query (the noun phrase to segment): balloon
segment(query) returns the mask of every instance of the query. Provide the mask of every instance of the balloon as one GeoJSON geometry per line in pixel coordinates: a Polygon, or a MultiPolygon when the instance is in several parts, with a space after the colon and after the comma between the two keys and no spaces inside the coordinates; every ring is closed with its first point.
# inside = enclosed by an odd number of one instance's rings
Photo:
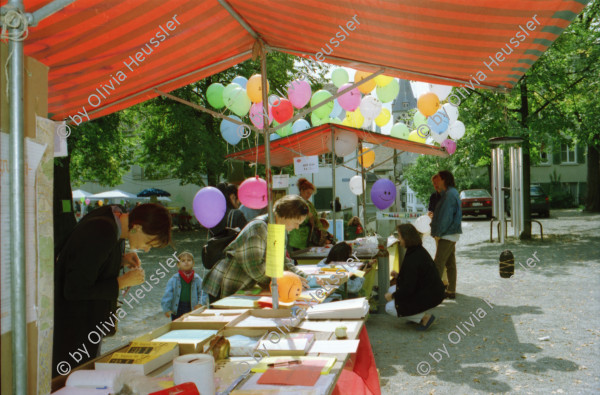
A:
{"type": "Polygon", "coordinates": [[[436,142],[441,145],[442,142],[447,139],[449,134],[449,130],[447,130],[440,134],[436,133],[431,133],[431,135],[430,137],[436,142]]]}
{"type": "Polygon", "coordinates": [[[436,94],[441,102],[442,101],[444,100],[448,97],[451,92],[453,87],[451,86],[442,85],[436,84],[429,84],[429,91],[436,94]]]}
{"type": "Polygon", "coordinates": [[[243,89],[237,84],[232,83],[228,85],[224,88],[223,93],[223,101],[224,105],[228,108],[233,104],[235,100],[243,91],[243,89]]]}
{"type": "Polygon", "coordinates": [[[420,95],[417,102],[417,106],[419,110],[423,115],[428,116],[432,115],[436,113],[440,107],[439,97],[434,93],[428,91],[427,93],[420,95]]]}
{"type": "Polygon", "coordinates": [[[322,118],[317,115],[313,112],[312,114],[311,112],[311,123],[313,127],[319,126],[327,122],[329,120],[326,118],[322,118]]]}
{"type": "MultiPolygon", "coordinates": [[[[292,125],[291,123],[281,128],[276,130],[276,133],[281,137],[285,137],[290,135],[291,133],[292,135],[292,125]]],[[[280,124],[276,121],[273,122],[273,127],[277,126],[280,124]]]]}
{"type": "MultiPolygon", "coordinates": [[[[245,128],[241,125],[236,124],[230,121],[223,119],[220,125],[220,129],[222,136],[228,143],[232,145],[236,145],[241,139],[245,128]]],[[[229,116],[232,118],[241,121],[240,117],[234,116],[229,116]]]]}
{"type": "Polygon", "coordinates": [[[104,204],[104,201],[103,200],[99,200],[98,203],[98,204],[101,208],[104,204]]]}
{"type": "Polygon", "coordinates": [[[267,198],[267,185],[266,181],[256,176],[247,179],[240,184],[238,191],[238,197],[241,203],[245,206],[252,209],[261,209],[267,206],[268,203],[267,198]]]}
{"type": "Polygon", "coordinates": [[[238,92],[238,89],[234,90],[235,97],[233,103],[229,106],[231,111],[235,114],[241,117],[245,116],[248,112],[252,104],[245,91],[240,87],[241,93],[238,92]]]}
{"type": "Polygon", "coordinates": [[[417,130],[413,130],[409,135],[408,140],[411,141],[422,143],[425,143],[426,139],[426,138],[421,135],[417,130]]]}
{"type": "MultiPolygon", "coordinates": [[[[375,88],[376,84],[373,78],[367,82],[362,84],[357,87],[360,92],[364,94],[368,94],[369,93],[375,88]]],[[[370,76],[372,73],[361,71],[356,71],[354,78],[354,82],[357,83],[370,76]]]]}
{"type": "Polygon", "coordinates": [[[375,119],[375,123],[379,126],[382,127],[387,124],[390,120],[391,119],[391,115],[389,110],[385,108],[383,108],[380,113],[375,119]]]}
{"type": "Polygon", "coordinates": [[[348,73],[345,69],[341,68],[336,68],[332,73],[331,78],[334,85],[339,88],[340,87],[345,84],[349,82],[349,77],[348,73]]]}
{"type": "Polygon", "coordinates": [[[292,133],[297,133],[306,130],[310,128],[310,126],[309,122],[303,119],[297,119],[292,125],[292,133]]]}
{"type": "Polygon", "coordinates": [[[272,141],[282,138],[276,133],[272,133],[270,136],[270,141],[272,141]]]}
{"type": "Polygon", "coordinates": [[[82,203],[85,201],[85,197],[81,197],[80,200],[81,204],[82,203]]]}
{"type": "Polygon", "coordinates": [[[414,116],[413,119],[413,125],[415,129],[417,129],[422,125],[427,125],[427,119],[423,114],[418,111],[417,111],[414,116]]]}
{"type": "Polygon", "coordinates": [[[120,201],[121,206],[122,205],[126,202],[122,199],[120,201]]]}
{"type": "Polygon", "coordinates": [[[361,176],[357,175],[355,175],[350,179],[349,183],[349,187],[352,193],[356,195],[359,195],[363,193],[363,184],[361,176]]]}
{"type": "Polygon", "coordinates": [[[289,85],[288,90],[288,96],[289,100],[294,107],[299,109],[303,107],[310,101],[312,92],[310,84],[306,81],[302,80],[295,80],[289,85]]]}
{"type": "MultiPolygon", "coordinates": [[[[262,79],[260,74],[256,74],[251,76],[247,83],[246,88],[247,94],[251,101],[254,103],[262,102],[263,98],[262,97],[262,79]]],[[[267,94],[269,90],[269,84],[267,80],[267,94]]]]}
{"type": "MultiPolygon", "coordinates": [[[[356,87],[350,91],[338,97],[337,99],[340,105],[344,110],[348,111],[352,111],[356,110],[359,106],[361,102],[361,96],[360,92],[356,87]]],[[[344,84],[338,89],[338,93],[348,88],[352,84],[344,84]]]]}
{"type": "Polygon", "coordinates": [[[211,228],[217,225],[224,217],[226,209],[226,201],[225,197],[221,191],[214,187],[206,187],[198,191],[193,200],[193,208],[194,214],[198,221],[206,228],[211,228]]]}
{"type": "Polygon", "coordinates": [[[242,87],[244,89],[246,89],[247,85],[248,79],[242,76],[236,76],[232,81],[232,83],[236,83],[242,87]]]}
{"type": "Polygon", "coordinates": [[[408,139],[410,131],[409,130],[408,126],[401,122],[399,122],[394,125],[391,130],[390,135],[394,137],[405,139],[408,139]]]}
{"type": "Polygon", "coordinates": [[[382,103],[392,102],[398,95],[400,87],[398,80],[394,79],[386,85],[381,87],[379,85],[376,89],[377,96],[382,103]]]}
{"type": "Polygon", "coordinates": [[[460,121],[455,121],[449,128],[449,136],[455,140],[458,140],[464,136],[465,132],[465,125],[460,121]]]}
{"type": "Polygon", "coordinates": [[[273,113],[273,117],[277,122],[282,123],[286,121],[292,117],[294,111],[292,103],[286,99],[280,99],[280,104],[276,106],[273,106],[272,113],[273,113]]]}
{"type": "Polygon", "coordinates": [[[456,151],[456,146],[457,146],[455,141],[448,139],[447,139],[442,142],[441,146],[445,148],[447,152],[451,155],[456,151]]]}
{"type": "Polygon", "coordinates": [[[451,125],[458,120],[459,110],[458,112],[458,107],[454,106],[449,103],[445,103],[442,107],[449,119],[449,121],[450,125],[451,125]]]}
{"type": "MultiPolygon", "coordinates": [[[[310,101],[310,106],[312,107],[328,99],[333,95],[329,92],[324,90],[320,90],[315,92],[312,97],[310,101]]],[[[326,104],[318,108],[313,111],[318,117],[323,118],[327,118],[333,109],[334,105],[332,100],[326,104]]]]}
{"type": "Polygon", "coordinates": [[[85,199],[85,204],[88,205],[90,204],[90,199],[85,199]]]}
{"type": "Polygon", "coordinates": [[[427,215],[422,215],[416,219],[414,225],[417,230],[421,233],[426,234],[431,232],[430,223],[431,225],[431,218],[427,215]]]}
{"type": "Polygon", "coordinates": [[[365,119],[358,108],[355,111],[351,112],[346,112],[346,116],[342,123],[344,125],[356,128],[360,128],[363,124],[365,119]]]}
{"type": "Polygon", "coordinates": [[[290,303],[296,301],[301,295],[303,287],[299,276],[293,273],[288,271],[284,271],[282,276],[277,281],[277,288],[279,300],[284,303],[290,303]]]}
{"type": "Polygon", "coordinates": [[[206,92],[207,102],[213,107],[217,109],[223,108],[225,104],[223,100],[223,92],[225,88],[221,83],[212,83],[208,88],[206,92]]]}
{"type": "MultiPolygon", "coordinates": [[[[347,131],[337,131],[334,138],[335,139],[334,144],[335,154],[339,157],[343,157],[355,151],[358,144],[358,137],[355,133],[347,131]]],[[[328,144],[330,148],[331,150],[331,144],[328,144]]]]}
{"type": "Polygon", "coordinates": [[[382,103],[375,97],[371,95],[366,95],[368,96],[363,97],[359,108],[362,115],[366,118],[373,120],[378,116],[381,111],[382,107],[382,103]]]}
{"type": "MultiPolygon", "coordinates": [[[[262,101],[258,103],[254,103],[250,108],[249,114],[251,122],[258,128],[262,129],[264,125],[264,118],[262,101]]],[[[268,106],[269,118],[269,123],[273,122],[272,106],[270,105],[268,106]]]]}
{"type": "Polygon", "coordinates": [[[378,75],[378,76],[374,78],[375,84],[376,82],[377,87],[383,87],[387,85],[392,82],[393,79],[394,81],[394,77],[392,77],[384,75],[378,75]]]}
{"type": "Polygon", "coordinates": [[[431,131],[440,134],[447,130],[449,125],[449,118],[443,110],[440,110],[427,119],[427,125],[431,131]]]}
{"type": "Polygon", "coordinates": [[[378,179],[373,185],[371,191],[371,199],[374,204],[377,208],[381,210],[385,209],[389,207],[394,203],[396,196],[396,188],[394,183],[388,179],[378,179]]]}
{"type": "Polygon", "coordinates": [[[340,121],[340,119],[336,117],[337,118],[329,118],[329,123],[336,124],[343,124],[341,119],[340,121]]]}
{"type": "Polygon", "coordinates": [[[342,111],[343,110],[339,103],[337,99],[334,100],[334,105],[333,109],[329,115],[329,117],[334,118],[338,116],[342,111]]]}
{"type": "Polygon", "coordinates": [[[372,166],[375,160],[375,154],[373,150],[369,148],[362,148],[361,153],[363,154],[362,155],[358,157],[359,162],[363,167],[368,168],[372,166]]]}

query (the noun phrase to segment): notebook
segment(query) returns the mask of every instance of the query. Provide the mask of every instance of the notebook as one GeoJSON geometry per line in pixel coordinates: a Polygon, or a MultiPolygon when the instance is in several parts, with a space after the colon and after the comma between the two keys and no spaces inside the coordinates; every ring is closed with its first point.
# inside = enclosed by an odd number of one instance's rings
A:
{"type": "Polygon", "coordinates": [[[307,319],[360,319],[366,316],[369,311],[369,304],[366,298],[358,298],[356,299],[350,299],[346,300],[320,304],[311,306],[307,311],[307,319]]]}

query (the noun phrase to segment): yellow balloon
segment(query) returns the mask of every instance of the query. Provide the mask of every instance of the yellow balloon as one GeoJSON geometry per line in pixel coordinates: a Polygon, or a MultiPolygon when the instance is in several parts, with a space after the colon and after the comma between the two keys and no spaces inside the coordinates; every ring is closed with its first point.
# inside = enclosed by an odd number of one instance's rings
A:
{"type": "Polygon", "coordinates": [[[350,126],[356,128],[361,128],[364,122],[364,116],[361,114],[359,109],[357,108],[355,111],[351,112],[346,112],[346,117],[343,121],[347,121],[347,126],[350,126]]]}
{"type": "MultiPolygon", "coordinates": [[[[262,102],[263,98],[262,97],[262,79],[260,74],[255,74],[249,78],[246,87],[246,92],[248,96],[253,103],[257,103],[262,102]]],[[[269,90],[269,84],[267,80],[267,94],[269,90]]]]}
{"type": "Polygon", "coordinates": [[[391,119],[391,115],[389,110],[385,108],[383,108],[380,113],[375,119],[375,121],[376,125],[382,127],[387,124],[390,120],[391,119]]]}
{"type": "Polygon", "coordinates": [[[373,150],[370,151],[368,150],[371,148],[362,148],[361,153],[368,151],[370,152],[368,152],[358,157],[359,161],[359,162],[363,167],[368,168],[372,166],[375,160],[375,154],[373,150]]]}
{"type": "Polygon", "coordinates": [[[419,135],[417,130],[413,130],[409,135],[408,140],[420,143],[425,143],[426,139],[420,135],[419,135]]]}
{"type": "Polygon", "coordinates": [[[99,200],[98,203],[98,204],[101,208],[104,204],[103,200],[99,200]]]}
{"type": "MultiPolygon", "coordinates": [[[[360,85],[357,87],[361,93],[366,94],[370,93],[374,88],[375,88],[376,84],[373,78],[372,80],[360,85]]],[[[361,71],[356,71],[355,75],[354,80],[355,83],[360,81],[370,76],[372,73],[365,72],[361,71]]]]}
{"type": "Polygon", "coordinates": [[[380,75],[374,78],[374,80],[375,82],[378,87],[382,87],[387,85],[392,81],[394,77],[392,77],[384,75],[380,75]]]}
{"type": "Polygon", "coordinates": [[[432,115],[436,113],[440,107],[440,102],[438,97],[435,93],[431,92],[427,92],[427,93],[420,95],[418,99],[417,106],[421,114],[427,117],[432,115]]]}

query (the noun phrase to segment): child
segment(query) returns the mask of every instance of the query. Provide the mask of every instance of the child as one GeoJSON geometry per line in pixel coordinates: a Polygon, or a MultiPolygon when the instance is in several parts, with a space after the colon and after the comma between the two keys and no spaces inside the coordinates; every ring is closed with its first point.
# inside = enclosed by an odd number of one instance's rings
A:
{"type": "MultiPolygon", "coordinates": [[[[332,262],[348,262],[349,258],[351,258],[352,251],[352,247],[347,243],[341,242],[334,245],[331,249],[327,257],[320,261],[317,265],[319,267],[327,266],[332,262]]],[[[356,277],[355,275],[351,275],[347,283],[347,290],[350,295],[355,296],[361,289],[364,283],[364,278],[356,277]]],[[[312,287],[314,286],[310,280],[309,282],[309,286],[312,287]]]]}
{"type": "Polygon", "coordinates": [[[179,270],[168,282],[161,304],[166,317],[170,317],[174,320],[191,311],[192,311],[192,305],[194,309],[198,308],[202,305],[208,305],[208,295],[202,291],[202,280],[200,276],[193,271],[194,259],[192,253],[188,251],[184,251],[177,256],[179,261],[178,266],[179,270]]]}
{"type": "Polygon", "coordinates": [[[359,218],[356,215],[349,220],[345,235],[345,239],[348,240],[354,240],[359,237],[363,237],[365,236],[363,228],[359,218]]]}

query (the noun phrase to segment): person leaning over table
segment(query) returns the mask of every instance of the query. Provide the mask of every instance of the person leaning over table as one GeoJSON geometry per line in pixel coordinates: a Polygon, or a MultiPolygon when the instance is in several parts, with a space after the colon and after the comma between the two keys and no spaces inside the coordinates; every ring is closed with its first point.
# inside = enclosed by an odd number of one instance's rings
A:
{"type": "Polygon", "coordinates": [[[300,178],[297,182],[300,196],[304,199],[308,208],[309,212],[305,219],[298,228],[290,232],[288,243],[292,251],[300,249],[304,249],[312,245],[323,245],[327,234],[327,230],[319,220],[318,214],[315,207],[309,200],[311,196],[315,193],[316,187],[309,181],[305,178],[300,178]],[[312,235],[317,232],[317,236],[312,235]],[[318,244],[316,244],[316,240],[318,240],[318,244]]]}
{"type": "Polygon", "coordinates": [[[113,314],[116,310],[119,290],[143,283],[145,277],[140,260],[135,252],[124,253],[125,241],[129,242],[130,249],[148,251],[152,248],[160,248],[171,244],[171,216],[167,209],[157,204],[142,204],[134,208],[128,215],[118,205],[109,205],[93,210],[78,223],[59,251],[55,265],[54,306],[53,373],[53,377],[61,373],[56,367],[63,361],[69,363],[72,369],[99,355],[101,342],[89,334],[93,332],[103,335],[97,328],[109,328],[113,334],[116,330],[116,321],[113,314]],[[70,354],[78,351],[81,359],[77,360],[70,354]],[[132,269],[121,275],[118,273],[125,267],[132,269]]]}
{"type": "MultiPolygon", "coordinates": [[[[213,268],[206,274],[203,284],[204,291],[208,293],[210,302],[212,302],[231,295],[242,289],[249,289],[258,283],[262,287],[267,288],[271,278],[265,274],[266,268],[267,226],[266,218],[262,216],[255,219],[245,226],[234,241],[233,241],[224,249],[225,257],[217,262],[213,268]]],[[[296,195],[286,195],[275,202],[274,206],[275,224],[284,225],[287,233],[296,228],[306,219],[309,210],[304,199],[296,195]]],[[[306,275],[297,269],[286,255],[284,259],[284,268],[300,276],[303,283],[307,287],[306,275]]]]}

